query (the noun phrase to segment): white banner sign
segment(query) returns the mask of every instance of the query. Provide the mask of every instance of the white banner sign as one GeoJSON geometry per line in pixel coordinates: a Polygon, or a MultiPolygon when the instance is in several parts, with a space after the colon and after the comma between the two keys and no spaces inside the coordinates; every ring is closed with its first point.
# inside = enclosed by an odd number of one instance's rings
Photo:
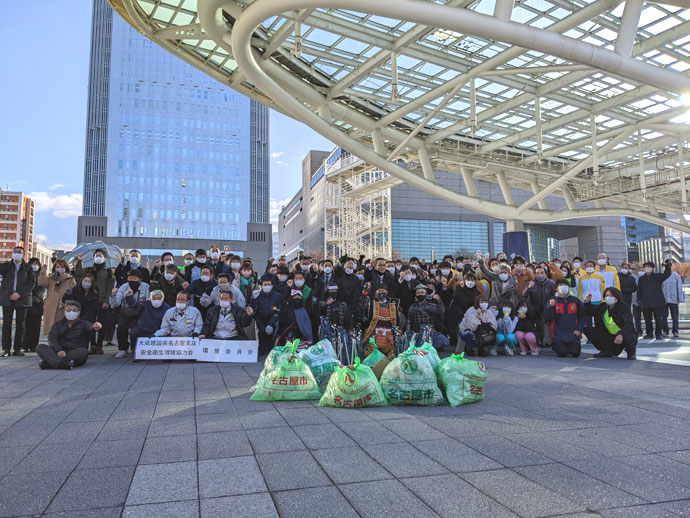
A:
{"type": "Polygon", "coordinates": [[[208,362],[256,363],[258,356],[258,341],[242,341],[205,339],[201,341],[197,338],[185,337],[152,337],[138,339],[136,349],[136,360],[194,360],[208,362]]]}
{"type": "Polygon", "coordinates": [[[199,342],[197,338],[185,337],[151,337],[137,339],[136,354],[136,360],[171,360],[175,359],[184,360],[191,360],[196,359],[199,342]]]}
{"type": "Polygon", "coordinates": [[[249,340],[245,341],[205,339],[204,339],[200,341],[196,359],[199,361],[217,362],[256,363],[258,356],[258,342],[249,340]]]}

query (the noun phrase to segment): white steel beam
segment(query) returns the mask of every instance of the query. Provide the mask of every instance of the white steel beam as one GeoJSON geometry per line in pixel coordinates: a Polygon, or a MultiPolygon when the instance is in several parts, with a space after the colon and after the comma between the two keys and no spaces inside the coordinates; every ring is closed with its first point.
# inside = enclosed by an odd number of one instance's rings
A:
{"type": "Polygon", "coordinates": [[[467,194],[472,197],[477,197],[478,195],[476,184],[472,175],[472,173],[469,169],[465,167],[460,168],[461,173],[467,194]]]}
{"type": "Polygon", "coordinates": [[[637,141],[639,160],[639,179],[642,198],[646,198],[646,186],[645,167],[645,163],[643,149],[642,129],[638,129],[637,141]]]}
{"type": "Polygon", "coordinates": [[[495,173],[504,199],[507,205],[515,205],[514,199],[508,182],[505,173],[502,171],[495,173]]]}
{"type": "Polygon", "coordinates": [[[423,147],[418,149],[418,154],[422,168],[424,178],[432,182],[435,182],[434,172],[433,169],[428,151],[423,147]]]}
{"type": "Polygon", "coordinates": [[[496,0],[494,11],[494,16],[498,19],[505,22],[510,21],[513,7],[513,0],[496,0]]]}
{"type": "Polygon", "coordinates": [[[263,59],[268,59],[281,45],[293,31],[297,27],[293,24],[301,24],[313,11],[313,9],[304,9],[297,12],[292,24],[288,19],[285,21],[269,41],[268,45],[264,51],[263,55],[263,59]]]}
{"type": "MultiPolygon", "coordinates": [[[[678,144],[679,175],[681,184],[681,197],[682,209],[684,213],[688,213],[687,187],[686,183],[685,170],[684,147],[685,143],[683,139],[679,139],[678,144]]],[[[684,217],[682,221],[685,221],[684,217]]]]}
{"type": "Polygon", "coordinates": [[[617,38],[615,45],[615,52],[625,55],[630,55],[634,42],[638,27],[643,2],[640,0],[626,0],[624,11],[617,38]]]}
{"type": "MultiPolygon", "coordinates": [[[[537,179],[533,178],[530,182],[533,194],[537,194],[541,189],[541,188],[537,179]]],[[[538,205],[539,209],[546,210],[548,209],[546,202],[544,199],[543,199],[538,202],[538,205]]]]}

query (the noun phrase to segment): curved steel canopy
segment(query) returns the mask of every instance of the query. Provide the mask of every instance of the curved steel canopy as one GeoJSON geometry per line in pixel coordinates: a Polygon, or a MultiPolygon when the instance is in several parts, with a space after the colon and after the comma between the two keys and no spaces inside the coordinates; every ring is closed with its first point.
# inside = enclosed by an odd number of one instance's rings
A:
{"type": "Polygon", "coordinates": [[[108,0],[119,14],[153,41],[227,85],[306,124],[363,160],[404,182],[469,209],[503,219],[545,223],[580,217],[617,215],[635,217],[690,233],[684,216],[687,211],[686,142],[690,133],[690,13],[682,0],[667,4],[629,0],[623,5],[617,0],[524,0],[515,5],[507,0],[108,0]],[[460,194],[439,186],[434,177],[434,168],[461,172],[469,194],[460,194]],[[496,182],[504,193],[505,205],[474,196],[474,178],[496,182]],[[510,186],[532,191],[534,195],[520,206],[513,203],[510,186]],[[566,198],[563,210],[548,210],[544,199],[552,193],[566,198]],[[662,218],[659,213],[677,214],[679,223],[662,218]],[[398,158],[414,166],[399,166],[398,158]]]}

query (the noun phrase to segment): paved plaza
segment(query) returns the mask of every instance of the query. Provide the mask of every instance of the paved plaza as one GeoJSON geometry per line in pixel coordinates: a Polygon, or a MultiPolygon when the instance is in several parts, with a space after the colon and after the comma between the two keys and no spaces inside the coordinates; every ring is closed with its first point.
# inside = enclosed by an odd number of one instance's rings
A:
{"type": "Polygon", "coordinates": [[[690,367],[621,359],[560,359],[547,352],[539,357],[487,358],[489,370],[486,401],[466,407],[393,407],[363,410],[318,409],[313,402],[259,403],[247,399],[262,365],[171,363],[135,363],[114,359],[112,347],[106,355],[91,357],[85,366],[73,371],[39,371],[35,357],[0,360],[0,516],[131,517],[347,517],[354,516],[535,517],[542,516],[669,517],[690,515],[690,367]]]}

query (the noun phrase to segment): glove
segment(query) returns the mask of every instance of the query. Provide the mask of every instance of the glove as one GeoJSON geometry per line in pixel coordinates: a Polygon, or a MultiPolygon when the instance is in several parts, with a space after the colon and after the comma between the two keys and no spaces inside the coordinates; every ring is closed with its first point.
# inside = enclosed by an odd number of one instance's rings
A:
{"type": "Polygon", "coordinates": [[[272,326],[271,325],[267,325],[265,328],[265,333],[268,335],[272,335],[274,330],[272,326]]]}

